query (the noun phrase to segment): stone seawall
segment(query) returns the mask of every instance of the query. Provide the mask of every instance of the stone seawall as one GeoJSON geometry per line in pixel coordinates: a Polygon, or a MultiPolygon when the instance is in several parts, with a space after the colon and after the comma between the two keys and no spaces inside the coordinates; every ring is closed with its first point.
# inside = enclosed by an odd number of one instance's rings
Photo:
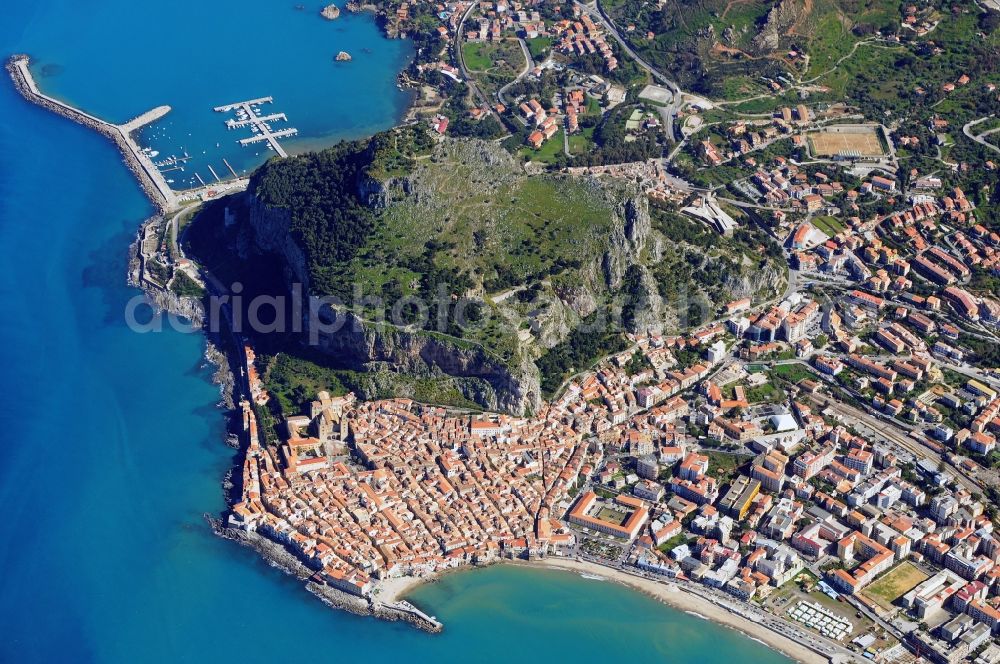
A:
{"type": "Polygon", "coordinates": [[[206,514],[206,519],[210,524],[214,532],[221,537],[234,541],[256,552],[271,565],[305,582],[305,588],[328,606],[353,613],[357,615],[371,616],[390,621],[403,621],[430,633],[439,633],[443,625],[425,616],[421,611],[404,603],[399,606],[381,604],[310,580],[314,572],[283,546],[259,534],[224,526],[220,520],[206,514]]]}
{"type": "Polygon", "coordinates": [[[30,60],[27,55],[13,55],[6,64],[6,69],[19,93],[28,101],[100,133],[115,143],[122,154],[126,165],[139,182],[142,189],[151,202],[162,211],[169,209],[172,205],[156,185],[147,171],[139,161],[121,129],[117,126],[94,117],[42,94],[38,91],[33,81],[26,78],[25,71],[30,60]]]}

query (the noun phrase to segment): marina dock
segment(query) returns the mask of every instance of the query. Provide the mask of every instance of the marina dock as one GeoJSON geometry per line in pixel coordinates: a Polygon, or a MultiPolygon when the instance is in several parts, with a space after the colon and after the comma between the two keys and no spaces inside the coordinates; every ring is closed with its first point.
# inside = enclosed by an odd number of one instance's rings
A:
{"type": "MultiPolygon", "coordinates": [[[[176,211],[184,204],[196,200],[206,200],[245,190],[249,184],[249,178],[239,176],[227,160],[223,161],[234,179],[224,181],[211,166],[208,167],[217,182],[206,183],[198,173],[194,174],[201,186],[192,189],[173,191],[162,173],[180,169],[192,157],[186,152],[181,156],[175,155],[154,163],[150,151],[143,150],[131,135],[140,128],[160,119],[172,110],[170,106],[158,106],[122,124],[113,124],[41,92],[30,70],[30,58],[26,55],[14,55],[6,62],[6,69],[19,93],[29,101],[97,132],[112,140],[121,152],[128,167],[137,179],[148,198],[164,213],[176,211]]],[[[256,141],[268,140],[281,157],[287,156],[277,143],[277,138],[298,133],[294,128],[272,133],[265,123],[269,120],[285,119],[284,113],[261,119],[250,106],[272,101],[267,97],[221,107],[214,110],[223,111],[246,107],[248,117],[255,121],[244,124],[263,125],[255,136],[256,141]]]]}
{"type": "Polygon", "coordinates": [[[226,105],[214,107],[214,112],[228,112],[245,105],[258,105],[264,103],[270,103],[274,101],[272,96],[265,97],[234,103],[226,105]]]}
{"type": "Polygon", "coordinates": [[[286,157],[287,155],[275,139],[287,136],[291,136],[297,134],[297,129],[291,128],[272,132],[262,133],[251,137],[239,140],[241,145],[247,145],[267,140],[281,157],[286,157]]]}
{"type": "Polygon", "coordinates": [[[276,113],[255,118],[250,118],[242,120],[235,120],[231,119],[226,121],[227,127],[231,129],[246,126],[259,122],[287,121],[287,116],[283,113],[276,113]]]}
{"type": "Polygon", "coordinates": [[[287,121],[287,116],[283,113],[277,113],[265,115],[260,115],[252,108],[262,103],[273,103],[273,98],[269,96],[215,107],[215,112],[225,112],[236,111],[239,119],[230,119],[226,121],[227,128],[232,129],[247,126],[252,128],[255,135],[238,141],[243,146],[266,141],[279,157],[284,158],[288,156],[277,139],[297,134],[298,130],[294,128],[288,128],[276,131],[272,131],[268,123],[275,121],[287,121]]]}

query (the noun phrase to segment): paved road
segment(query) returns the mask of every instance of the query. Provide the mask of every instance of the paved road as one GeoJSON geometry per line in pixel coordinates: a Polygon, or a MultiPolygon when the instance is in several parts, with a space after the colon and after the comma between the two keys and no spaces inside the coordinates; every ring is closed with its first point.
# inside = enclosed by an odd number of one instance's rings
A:
{"type": "Polygon", "coordinates": [[[609,34],[616,40],[624,52],[651,75],[653,79],[667,87],[674,95],[661,114],[664,119],[666,132],[671,139],[675,139],[674,122],[676,115],[682,104],[681,91],[677,84],[647,62],[631,48],[627,42],[619,33],[613,22],[600,4],[599,0],[595,0],[593,5],[581,3],[577,0],[576,4],[579,8],[598,20],[609,34]]]}
{"type": "Polygon", "coordinates": [[[517,40],[522,50],[523,55],[525,59],[525,66],[522,72],[512,81],[500,88],[497,95],[500,102],[508,106],[511,106],[505,96],[507,90],[526,76],[535,66],[529,50],[524,40],[518,37],[517,40]]]}
{"type": "MultiPolygon", "coordinates": [[[[982,491],[982,487],[974,480],[966,475],[956,466],[946,461],[938,454],[910,437],[906,432],[915,429],[908,429],[902,424],[881,419],[876,416],[839,401],[831,396],[828,407],[832,410],[847,418],[854,419],[892,443],[905,450],[918,459],[928,459],[947,467],[958,483],[971,492],[977,493],[982,491]]],[[[818,404],[823,404],[828,399],[811,395],[809,399],[818,404]]]]}
{"type": "Polygon", "coordinates": [[[503,123],[499,116],[495,111],[494,106],[480,88],[466,66],[462,50],[464,29],[464,24],[474,9],[480,6],[476,3],[472,3],[461,18],[453,45],[455,58],[459,65],[460,70],[464,79],[474,94],[503,127],[503,123]]]}
{"type": "Polygon", "coordinates": [[[1000,154],[1000,147],[997,146],[985,140],[983,137],[994,132],[995,130],[988,131],[978,135],[973,134],[971,128],[994,117],[992,113],[991,115],[967,123],[963,126],[962,131],[965,136],[999,154],[1000,154]]]}

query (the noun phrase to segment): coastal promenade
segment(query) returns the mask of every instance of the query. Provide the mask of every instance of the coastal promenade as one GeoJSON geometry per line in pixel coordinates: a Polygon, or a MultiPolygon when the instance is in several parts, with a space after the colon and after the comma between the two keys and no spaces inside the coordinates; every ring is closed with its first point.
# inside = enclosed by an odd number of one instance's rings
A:
{"type": "Polygon", "coordinates": [[[115,125],[41,92],[30,70],[30,58],[25,55],[15,55],[8,61],[7,68],[18,91],[30,101],[101,133],[111,139],[119,147],[130,169],[139,180],[142,187],[154,204],[163,211],[174,209],[177,204],[177,197],[151,160],[141,149],[130,134],[137,129],[164,116],[170,110],[170,106],[160,106],[137,117],[123,125],[115,125]]]}

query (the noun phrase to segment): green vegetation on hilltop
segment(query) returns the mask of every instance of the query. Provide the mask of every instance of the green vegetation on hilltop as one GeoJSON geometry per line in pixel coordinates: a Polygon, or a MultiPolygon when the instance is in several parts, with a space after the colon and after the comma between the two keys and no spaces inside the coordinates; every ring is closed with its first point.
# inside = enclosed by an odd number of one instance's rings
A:
{"type": "Polygon", "coordinates": [[[401,177],[410,173],[414,167],[417,159],[428,155],[433,147],[433,139],[419,127],[405,126],[392,131],[375,134],[368,143],[370,163],[367,169],[367,176],[380,181],[392,177],[401,177]]]}
{"type": "Polygon", "coordinates": [[[366,241],[374,226],[374,214],[358,197],[358,184],[371,162],[370,158],[357,143],[342,143],[333,148],[279,161],[271,161],[253,175],[251,188],[262,204],[271,208],[285,208],[290,213],[292,237],[306,253],[315,286],[322,290],[326,265],[351,259],[366,241]]]}
{"type": "Polygon", "coordinates": [[[767,90],[760,80],[761,76],[775,78],[785,72],[785,66],[780,60],[758,55],[753,41],[760,25],[767,17],[771,4],[765,0],[751,0],[747,2],[731,2],[727,0],[676,0],[658,5],[637,0],[625,0],[609,10],[618,25],[636,27],[625,34],[633,46],[650,64],[672,76],[683,88],[718,97],[747,97],[767,90]],[[716,45],[721,40],[722,49],[716,45]]]}
{"type": "Polygon", "coordinates": [[[608,311],[598,311],[585,318],[577,328],[571,332],[568,338],[545,352],[536,362],[543,376],[541,386],[544,393],[549,396],[553,395],[571,373],[577,373],[590,369],[594,363],[606,356],[624,350],[626,345],[620,329],[611,319],[608,311]]]}
{"type": "Polygon", "coordinates": [[[418,198],[396,191],[380,216],[381,225],[355,265],[359,274],[379,286],[386,283],[389,272],[394,270],[403,295],[413,294],[421,289],[412,282],[420,270],[413,270],[413,260],[426,252],[425,243],[428,238],[435,241],[429,263],[461,276],[465,286],[491,293],[579,267],[583,261],[599,256],[611,224],[612,206],[610,198],[600,186],[578,179],[553,175],[525,176],[499,148],[481,143],[444,144],[430,161],[423,163],[410,179],[410,188],[419,192],[418,198]]]}
{"type": "MultiPolygon", "coordinates": [[[[554,392],[569,374],[590,366],[596,359],[625,348],[624,330],[693,325],[708,319],[715,306],[735,292],[752,293],[767,286],[771,253],[760,254],[761,239],[744,230],[735,238],[723,238],[673,211],[650,209],[635,184],[550,173],[528,175],[518,162],[497,143],[477,140],[434,140],[419,125],[380,134],[367,143],[344,143],[330,150],[267,163],[253,178],[251,192],[263,207],[288,211],[292,240],[303,250],[312,295],[335,295],[368,325],[386,326],[386,333],[432,336],[457,349],[480,348],[492,359],[521,375],[539,369],[543,392],[554,392]]],[[[369,394],[401,394],[439,403],[467,403],[463,394],[479,394],[477,386],[449,376],[403,376],[388,368],[365,372],[317,369],[318,362],[296,368],[286,359],[276,366],[272,387],[285,407],[292,407],[323,383],[369,394]]],[[[279,347],[288,353],[290,338],[279,347]]]]}
{"type": "Polygon", "coordinates": [[[488,96],[492,97],[502,86],[514,80],[526,66],[524,55],[517,41],[513,39],[503,39],[498,41],[482,42],[467,42],[462,45],[462,56],[466,66],[474,75],[476,81],[488,96]]]}
{"type": "MultiPolygon", "coordinates": [[[[779,101],[771,84],[787,89],[795,80],[813,83],[821,99],[843,100],[846,86],[858,74],[877,73],[865,65],[870,59],[878,64],[890,44],[871,40],[899,34],[903,39],[915,38],[915,33],[901,29],[903,1],[897,0],[675,0],[657,4],[634,0],[603,4],[620,26],[635,26],[625,34],[633,46],[648,62],[675,78],[681,86],[718,99],[749,99],[759,96],[767,111],[782,103],[795,102],[795,98],[779,101]],[[832,88],[829,94],[821,94],[820,85],[832,88]],[[857,46],[864,41],[876,44],[857,46]]],[[[937,17],[932,7],[920,16],[937,17]]],[[[892,76],[882,79],[886,82],[902,77],[892,76]]]]}
{"type": "Polygon", "coordinates": [[[456,385],[456,379],[446,376],[429,377],[411,376],[393,372],[368,373],[345,369],[331,368],[327,356],[304,356],[300,350],[293,354],[285,352],[259,358],[259,363],[263,368],[264,388],[277,399],[283,413],[290,414],[304,412],[319,391],[325,390],[335,397],[353,391],[362,398],[373,399],[401,396],[425,403],[431,403],[478,410],[478,405],[464,396],[456,385]]]}
{"type": "Polygon", "coordinates": [[[171,290],[181,297],[203,298],[206,290],[185,272],[180,270],[175,273],[173,280],[170,285],[171,290]]]}
{"type": "Polygon", "coordinates": [[[369,146],[347,142],[327,151],[270,163],[254,176],[253,190],[263,205],[289,210],[292,237],[305,253],[313,295],[336,295],[343,303],[361,305],[362,315],[372,321],[391,316],[394,323],[417,325],[427,331],[480,344],[507,363],[518,363],[518,329],[490,302],[489,295],[536,284],[543,280],[599,263],[614,217],[615,194],[595,182],[554,175],[527,176],[500,146],[477,141],[446,141],[424,155],[419,129],[412,135],[395,131],[377,136],[369,146]],[[386,175],[405,177],[405,181],[386,179],[386,175]],[[405,298],[419,298],[419,303],[406,304],[405,298]]]}

